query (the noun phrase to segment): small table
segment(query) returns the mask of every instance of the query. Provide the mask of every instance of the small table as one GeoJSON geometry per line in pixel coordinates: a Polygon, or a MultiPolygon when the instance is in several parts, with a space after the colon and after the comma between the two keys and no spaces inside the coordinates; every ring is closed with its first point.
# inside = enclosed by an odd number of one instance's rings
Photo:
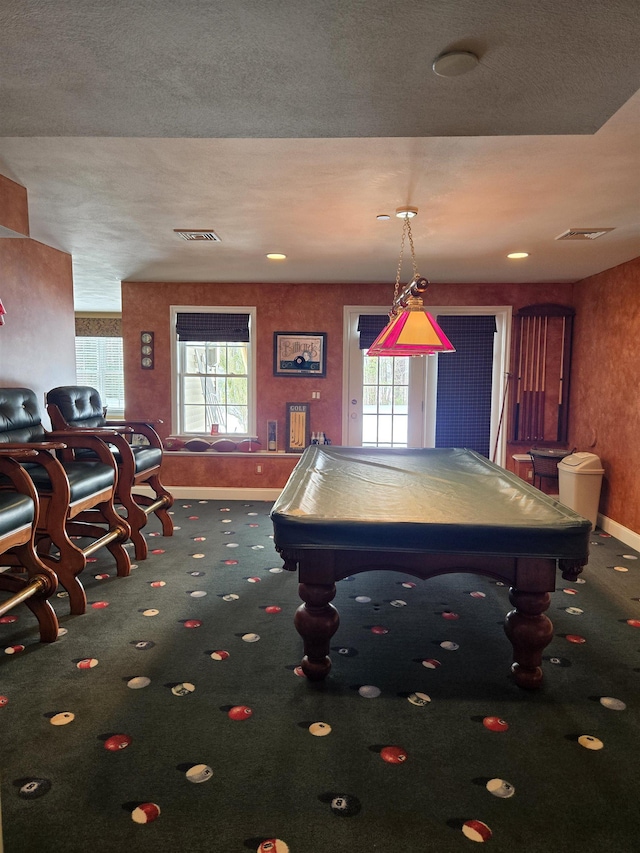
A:
{"type": "Polygon", "coordinates": [[[398,449],[313,446],[306,449],[271,511],[275,544],[287,570],[298,571],[302,604],[296,612],[295,625],[304,642],[303,671],[310,680],[323,680],[330,671],[329,642],[339,626],[339,615],[332,603],[336,581],[360,572],[379,570],[401,571],[423,579],[446,573],[471,572],[494,578],[510,586],[510,600],[514,608],[505,617],[505,631],[513,647],[512,673],[518,686],[538,688],[542,680],[542,652],[553,636],[553,625],[544,612],[548,608],[558,565],[565,580],[575,580],[588,560],[590,522],[474,451],[463,449],[398,449]]]}

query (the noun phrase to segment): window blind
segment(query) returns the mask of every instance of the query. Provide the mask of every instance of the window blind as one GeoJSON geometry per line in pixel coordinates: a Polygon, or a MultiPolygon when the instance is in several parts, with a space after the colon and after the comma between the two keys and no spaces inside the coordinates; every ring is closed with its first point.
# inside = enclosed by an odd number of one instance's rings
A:
{"type": "Polygon", "coordinates": [[[109,414],[114,417],[124,417],[123,343],[121,337],[89,337],[81,336],[75,338],[76,352],[76,369],[77,383],[97,389],[104,405],[108,407],[109,414]]]}
{"type": "Polygon", "coordinates": [[[239,313],[178,313],[176,320],[176,330],[179,341],[240,342],[249,342],[249,314],[239,313]]]}
{"type": "Polygon", "coordinates": [[[359,334],[359,348],[366,351],[371,346],[382,330],[389,322],[388,314],[380,314],[378,315],[359,315],[357,330],[359,334]]]}

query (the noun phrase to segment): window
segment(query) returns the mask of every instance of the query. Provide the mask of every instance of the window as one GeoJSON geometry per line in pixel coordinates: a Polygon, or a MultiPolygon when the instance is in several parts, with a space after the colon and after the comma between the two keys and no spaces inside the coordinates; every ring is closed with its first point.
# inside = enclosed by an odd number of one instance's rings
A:
{"type": "Polygon", "coordinates": [[[255,308],[237,307],[183,307],[173,306],[171,311],[174,348],[174,432],[185,435],[218,434],[242,437],[255,435],[255,369],[252,340],[255,327],[255,308]]]}
{"type": "Polygon", "coordinates": [[[362,446],[407,447],[408,437],[409,369],[409,357],[368,357],[363,354],[363,375],[362,446]]]}
{"type": "Polygon", "coordinates": [[[361,440],[362,446],[406,447],[408,442],[409,400],[409,357],[367,357],[366,351],[389,321],[388,313],[375,314],[359,314],[356,330],[358,334],[358,346],[362,354],[362,431],[361,440]]]}
{"type": "Polygon", "coordinates": [[[103,405],[107,407],[108,415],[118,419],[124,417],[125,404],[124,398],[123,351],[122,337],[95,337],[81,336],[75,338],[76,352],[76,375],[78,384],[91,386],[99,392],[103,405]]]}

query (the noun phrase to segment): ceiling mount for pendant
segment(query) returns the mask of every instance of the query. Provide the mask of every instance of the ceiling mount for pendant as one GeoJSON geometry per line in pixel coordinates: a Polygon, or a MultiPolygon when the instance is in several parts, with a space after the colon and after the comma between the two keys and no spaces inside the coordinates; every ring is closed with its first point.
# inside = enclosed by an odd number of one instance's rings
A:
{"type": "Polygon", "coordinates": [[[418,215],[418,208],[404,205],[406,206],[396,208],[395,215],[399,218],[404,218],[408,219],[413,218],[418,215]]]}

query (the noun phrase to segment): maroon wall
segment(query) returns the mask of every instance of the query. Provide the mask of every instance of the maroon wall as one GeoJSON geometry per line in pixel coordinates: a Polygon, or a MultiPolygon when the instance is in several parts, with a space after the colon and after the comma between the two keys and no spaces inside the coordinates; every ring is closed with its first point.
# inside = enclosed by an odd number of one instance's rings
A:
{"type": "Polygon", "coordinates": [[[640,258],[574,284],[576,314],[570,412],[570,439],[573,446],[598,454],[605,470],[599,511],[624,526],[640,535],[640,258]]]}
{"type": "Polygon", "coordinates": [[[5,325],[0,326],[0,386],[24,386],[33,389],[42,404],[46,392],[59,384],[74,384],[76,379],[73,292],[71,256],[28,238],[2,238],[0,242],[0,297],[6,310],[5,325]]]}
{"type": "MultiPolygon", "coordinates": [[[[165,421],[160,428],[163,437],[171,433],[171,348],[170,305],[244,305],[257,307],[257,430],[260,441],[266,449],[266,420],[277,420],[279,425],[280,449],[284,449],[285,407],[287,402],[311,402],[311,430],[323,430],[335,444],[342,441],[343,341],[343,306],[356,304],[389,306],[393,296],[393,285],[293,284],[148,283],[122,282],[123,330],[125,342],[125,381],[128,416],[141,416],[165,421]],[[273,335],[275,331],[327,332],[327,376],[323,379],[273,376],[273,335]],[[155,332],[155,368],[151,371],[140,368],[140,333],[143,329],[155,332]],[[313,389],[321,392],[320,400],[310,399],[313,389]]],[[[282,487],[295,460],[273,460],[257,475],[253,461],[234,457],[221,459],[219,454],[206,453],[168,458],[166,464],[166,482],[175,485],[234,487],[251,486],[282,487]]],[[[513,305],[515,310],[530,303],[549,302],[571,303],[572,285],[434,285],[428,290],[428,303],[432,305],[513,305]]],[[[507,459],[511,465],[511,449],[507,459]]]]}

